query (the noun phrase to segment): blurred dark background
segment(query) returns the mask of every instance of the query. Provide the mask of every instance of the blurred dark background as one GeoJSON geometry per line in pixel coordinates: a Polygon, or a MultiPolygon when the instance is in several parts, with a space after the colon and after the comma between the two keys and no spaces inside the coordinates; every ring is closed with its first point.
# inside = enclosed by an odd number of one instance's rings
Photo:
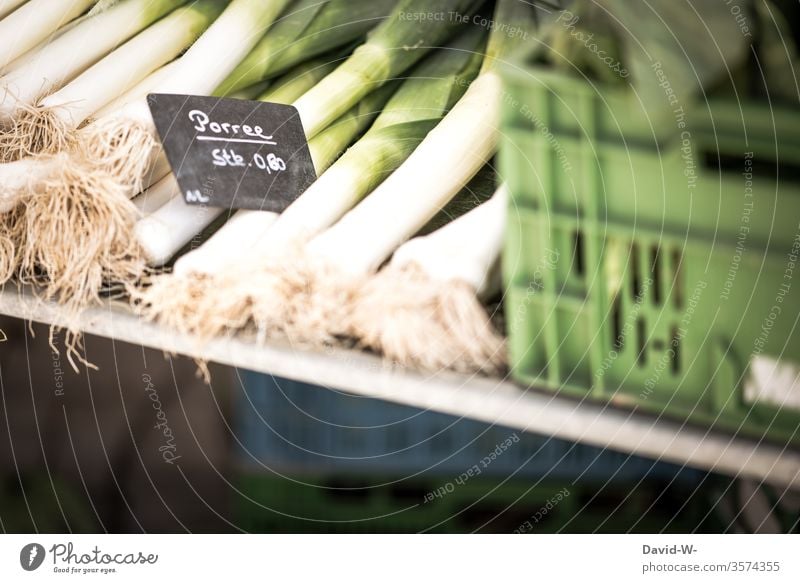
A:
{"type": "MultiPolygon", "coordinates": [[[[692,470],[471,421],[212,365],[210,386],[199,377],[194,361],[92,336],[85,339],[86,357],[100,369],[74,372],[65,358],[50,349],[47,327],[2,318],[0,327],[9,339],[0,345],[0,528],[4,532],[738,532],[797,531],[800,503],[794,494],[692,470]]],[[[63,349],[64,336],[56,335],[54,345],[63,349]]]]}
{"type": "Polygon", "coordinates": [[[48,327],[4,319],[0,325],[9,339],[0,346],[0,380],[2,393],[0,423],[0,516],[5,532],[55,531],[138,532],[226,531],[232,529],[229,495],[229,432],[225,427],[230,411],[231,388],[229,371],[214,369],[213,385],[209,387],[196,376],[197,367],[191,360],[166,357],[159,352],[94,337],[85,338],[86,357],[100,369],[75,373],[63,355],[63,335],[56,336],[55,345],[62,349],[62,357],[56,357],[49,346],[48,327]],[[166,440],[156,406],[160,406],[174,439],[166,440]],[[168,447],[180,458],[168,464],[159,448],[168,447]]]}

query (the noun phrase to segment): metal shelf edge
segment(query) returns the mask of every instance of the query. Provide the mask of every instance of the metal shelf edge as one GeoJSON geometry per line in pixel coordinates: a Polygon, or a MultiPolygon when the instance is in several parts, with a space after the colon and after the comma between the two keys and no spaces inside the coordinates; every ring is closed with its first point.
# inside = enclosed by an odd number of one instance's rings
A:
{"type": "Polygon", "coordinates": [[[62,327],[69,325],[83,332],[191,357],[441,412],[634,454],[785,486],[800,487],[800,452],[750,440],[706,431],[672,421],[524,389],[507,380],[464,376],[446,372],[426,375],[389,366],[373,355],[339,349],[313,352],[277,345],[258,346],[252,339],[236,337],[215,340],[203,345],[190,337],[142,320],[122,305],[108,301],[72,319],[57,305],[39,300],[28,292],[8,288],[0,292],[0,314],[62,327]]]}

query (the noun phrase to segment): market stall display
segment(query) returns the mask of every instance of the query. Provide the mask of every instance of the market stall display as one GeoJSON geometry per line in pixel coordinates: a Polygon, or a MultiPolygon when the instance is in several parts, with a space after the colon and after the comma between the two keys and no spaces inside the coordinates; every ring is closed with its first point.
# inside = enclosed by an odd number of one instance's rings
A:
{"type": "MultiPolygon", "coordinates": [[[[651,5],[633,0],[558,1],[484,0],[52,0],[7,1],[0,3],[0,279],[8,295],[22,289],[21,305],[36,297],[59,314],[42,318],[68,329],[66,351],[73,368],[88,364],[79,350],[87,314],[116,302],[133,321],[191,339],[201,365],[217,342],[235,338],[258,351],[285,344],[312,355],[340,350],[377,355],[398,374],[504,379],[553,393],[794,446],[800,445],[800,347],[796,331],[800,310],[793,279],[800,247],[798,164],[797,8],[785,0],[742,0],[736,14],[713,0],[694,0],[692,15],[676,3],[651,5]],[[215,112],[234,99],[256,108],[290,106],[313,178],[278,211],[270,207],[270,179],[264,179],[263,207],[197,204],[181,181],[178,165],[152,110],[161,95],[212,98],[215,112]],[[473,180],[488,175],[488,192],[473,192],[473,180]]],[[[208,118],[220,144],[230,144],[230,124],[208,118]]],[[[273,156],[265,174],[287,171],[287,162],[273,156]]],[[[248,166],[225,151],[218,166],[248,166]]]]}

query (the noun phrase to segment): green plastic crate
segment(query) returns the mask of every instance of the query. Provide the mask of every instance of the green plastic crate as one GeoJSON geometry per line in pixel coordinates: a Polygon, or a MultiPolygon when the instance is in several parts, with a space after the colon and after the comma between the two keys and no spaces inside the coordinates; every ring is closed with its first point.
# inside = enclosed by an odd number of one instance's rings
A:
{"type": "Polygon", "coordinates": [[[800,266],[796,257],[800,244],[800,110],[720,98],[702,99],[649,110],[626,88],[605,87],[524,63],[504,69],[505,91],[500,166],[512,193],[505,258],[506,304],[513,374],[520,381],[575,396],[603,400],[781,443],[800,443],[800,356],[800,266]]]}

